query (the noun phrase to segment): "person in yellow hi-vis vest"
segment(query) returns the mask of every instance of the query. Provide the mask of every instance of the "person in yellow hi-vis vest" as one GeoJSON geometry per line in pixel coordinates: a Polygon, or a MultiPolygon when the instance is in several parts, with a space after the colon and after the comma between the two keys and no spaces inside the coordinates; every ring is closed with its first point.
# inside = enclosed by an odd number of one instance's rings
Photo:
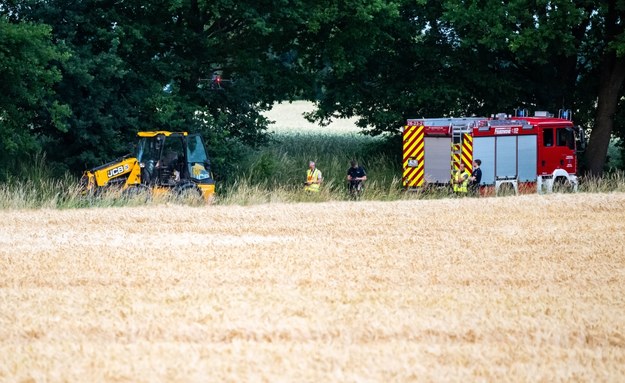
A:
{"type": "Polygon", "coordinates": [[[309,163],[309,168],[307,171],[307,178],[305,184],[305,190],[309,192],[319,192],[320,186],[323,180],[322,174],[320,170],[316,168],[315,162],[311,161],[309,163]]]}
{"type": "Polygon", "coordinates": [[[457,194],[462,195],[466,195],[468,190],[468,183],[470,175],[466,169],[464,163],[460,163],[459,167],[456,171],[452,180],[453,186],[453,191],[457,194]]]}

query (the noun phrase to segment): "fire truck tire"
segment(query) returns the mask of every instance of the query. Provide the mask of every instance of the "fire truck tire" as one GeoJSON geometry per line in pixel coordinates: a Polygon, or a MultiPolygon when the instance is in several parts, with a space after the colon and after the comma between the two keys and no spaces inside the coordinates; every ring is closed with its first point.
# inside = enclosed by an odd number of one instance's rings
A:
{"type": "Polygon", "coordinates": [[[553,191],[556,192],[564,192],[568,191],[572,189],[572,185],[571,183],[566,177],[562,176],[559,176],[554,179],[553,184],[553,191]]]}

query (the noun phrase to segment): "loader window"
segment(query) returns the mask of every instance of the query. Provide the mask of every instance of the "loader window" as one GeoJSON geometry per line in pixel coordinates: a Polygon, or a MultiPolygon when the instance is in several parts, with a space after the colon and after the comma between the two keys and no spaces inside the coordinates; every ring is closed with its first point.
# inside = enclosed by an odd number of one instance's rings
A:
{"type": "Polygon", "coordinates": [[[159,136],[154,138],[141,138],[138,145],[137,150],[137,158],[139,162],[146,162],[151,160],[155,161],[159,159],[161,146],[162,141],[159,136]]]}
{"type": "Polygon", "coordinates": [[[162,158],[161,159],[163,163],[162,165],[165,167],[177,168],[181,161],[183,161],[183,148],[181,139],[172,137],[166,139],[162,154],[162,158]]]}
{"type": "Polygon", "coordinates": [[[191,135],[188,140],[187,155],[189,167],[189,172],[192,178],[201,182],[205,182],[202,180],[208,180],[211,178],[210,171],[210,166],[209,162],[202,139],[199,135],[191,135]]]}
{"type": "Polygon", "coordinates": [[[188,143],[188,153],[187,151],[188,162],[192,163],[195,162],[203,163],[207,160],[207,156],[202,140],[200,136],[190,136],[188,143]]]}
{"type": "Polygon", "coordinates": [[[552,128],[548,128],[543,130],[543,145],[546,147],[552,147],[554,143],[553,130],[552,128]]]}

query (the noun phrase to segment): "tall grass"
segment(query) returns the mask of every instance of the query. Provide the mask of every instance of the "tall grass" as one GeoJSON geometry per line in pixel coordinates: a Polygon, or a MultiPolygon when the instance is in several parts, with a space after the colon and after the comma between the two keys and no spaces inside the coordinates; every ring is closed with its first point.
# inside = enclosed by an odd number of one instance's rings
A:
{"type": "Polygon", "coordinates": [[[606,174],[602,177],[581,177],[580,182],[579,191],[582,192],[594,193],[603,192],[625,192],[625,171],[619,170],[606,174]]]}
{"type": "MultiPolygon", "coordinates": [[[[136,196],[126,195],[119,189],[106,190],[96,196],[90,195],[85,195],[79,186],[79,180],[76,176],[66,173],[60,178],[53,176],[53,172],[48,165],[45,155],[37,154],[24,163],[17,166],[13,173],[22,175],[19,177],[7,174],[2,177],[6,180],[0,183],[0,209],[28,209],[51,208],[61,209],[94,207],[136,206],[145,204],[147,200],[146,195],[140,195],[136,196]]],[[[150,202],[157,203],[174,203],[197,204],[196,201],[186,200],[177,200],[173,198],[150,198],[150,202]]]]}
{"type": "Polygon", "coordinates": [[[86,203],[80,198],[77,179],[68,174],[60,178],[55,178],[51,169],[48,165],[45,154],[38,154],[34,155],[26,161],[17,163],[11,174],[7,173],[3,174],[4,182],[0,183],[0,208],[5,209],[34,208],[53,208],[76,207],[86,203]]]}
{"type": "MultiPolygon", "coordinates": [[[[351,159],[356,159],[367,171],[368,179],[365,190],[359,199],[366,200],[431,199],[454,197],[447,189],[443,189],[405,193],[401,185],[400,143],[388,138],[375,138],[351,132],[339,134],[283,132],[274,135],[272,142],[261,149],[251,150],[235,164],[240,172],[225,182],[218,182],[215,203],[226,205],[250,205],[268,203],[286,203],[336,201],[350,200],[345,177],[351,159]],[[309,159],[315,161],[325,177],[320,193],[307,193],[303,189],[309,159]]],[[[146,200],[141,198],[123,199],[118,191],[102,194],[96,198],[83,196],[78,187],[78,179],[68,174],[60,178],[53,178],[44,156],[38,155],[31,159],[29,166],[25,166],[20,171],[23,176],[19,178],[7,177],[5,182],[0,184],[0,209],[45,208],[72,208],[124,206],[145,204],[146,200]]],[[[579,191],[588,193],[605,192],[625,192],[625,174],[622,170],[608,173],[601,178],[581,178],[579,191]]],[[[169,203],[182,203],[165,198],[149,200],[150,204],[169,203]]]]}
{"type": "MultiPolygon", "coordinates": [[[[238,166],[243,170],[231,181],[218,185],[218,196],[216,202],[220,204],[248,204],[276,202],[329,201],[350,200],[345,177],[351,159],[357,159],[367,172],[368,178],[365,191],[360,198],[364,200],[387,200],[452,198],[456,196],[445,188],[407,193],[403,191],[401,180],[400,143],[388,138],[376,138],[354,133],[346,133],[335,135],[316,132],[312,134],[289,132],[284,132],[275,135],[273,142],[260,150],[250,152],[244,161],[238,166]],[[304,181],[309,160],[315,161],[325,177],[320,193],[311,194],[304,192],[302,185],[304,181]]],[[[608,173],[601,178],[581,178],[579,192],[602,192],[625,191],[625,173],[617,171],[608,173]]]]}
{"type": "Polygon", "coordinates": [[[96,197],[84,195],[79,188],[77,178],[68,174],[60,179],[10,179],[5,183],[0,185],[0,209],[27,209],[50,208],[60,209],[94,207],[104,207],[125,206],[144,205],[147,199],[143,198],[126,197],[118,190],[112,190],[101,194],[96,197]]]}
{"type": "Polygon", "coordinates": [[[292,202],[315,200],[343,200],[348,198],[346,176],[351,160],[355,159],[366,169],[369,180],[366,184],[366,192],[362,197],[368,199],[398,199],[401,194],[401,170],[398,153],[391,153],[389,138],[376,138],[354,133],[337,135],[318,133],[310,134],[286,132],[274,135],[272,142],[260,150],[250,152],[243,163],[239,167],[243,170],[231,181],[218,185],[219,203],[247,203],[250,199],[251,190],[261,195],[261,201],[269,201],[275,198],[292,202]],[[312,195],[305,193],[302,186],[306,178],[307,165],[310,160],[315,161],[324,178],[323,186],[320,193],[312,195]]]}

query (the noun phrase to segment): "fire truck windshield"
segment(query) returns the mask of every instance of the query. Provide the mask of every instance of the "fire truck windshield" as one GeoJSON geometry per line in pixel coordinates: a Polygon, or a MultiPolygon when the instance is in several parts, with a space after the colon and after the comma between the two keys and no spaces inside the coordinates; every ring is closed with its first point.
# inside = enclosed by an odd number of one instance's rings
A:
{"type": "Polygon", "coordinates": [[[575,148],[575,139],[574,132],[573,128],[568,127],[566,128],[558,128],[556,132],[557,140],[557,146],[565,146],[572,150],[576,149],[575,148]]]}

